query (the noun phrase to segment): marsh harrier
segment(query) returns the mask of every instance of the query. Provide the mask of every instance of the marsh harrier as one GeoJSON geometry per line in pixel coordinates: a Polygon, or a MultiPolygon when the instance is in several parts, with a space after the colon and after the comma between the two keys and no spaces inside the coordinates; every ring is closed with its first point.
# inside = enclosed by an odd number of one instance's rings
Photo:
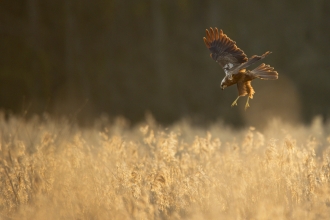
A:
{"type": "Polygon", "coordinates": [[[263,63],[256,68],[252,70],[246,70],[246,68],[258,61],[265,58],[268,55],[272,53],[268,51],[260,56],[255,55],[248,59],[245,53],[241,49],[236,46],[236,42],[232,40],[221,30],[210,28],[210,30],[206,29],[206,35],[203,39],[207,47],[211,52],[210,56],[222,67],[226,75],[223,79],[220,86],[222,90],[231,85],[237,84],[238,96],[232,104],[231,106],[237,105],[237,101],[239,97],[248,95],[247,101],[245,107],[246,110],[249,106],[249,98],[252,99],[255,92],[251,85],[251,81],[257,78],[267,80],[274,80],[278,79],[278,73],[270,66],[263,63]]]}

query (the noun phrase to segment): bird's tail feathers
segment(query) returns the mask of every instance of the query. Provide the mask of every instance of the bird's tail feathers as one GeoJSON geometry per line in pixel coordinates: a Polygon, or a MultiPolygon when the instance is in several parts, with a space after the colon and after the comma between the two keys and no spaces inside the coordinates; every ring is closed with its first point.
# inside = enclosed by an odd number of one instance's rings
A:
{"type": "Polygon", "coordinates": [[[266,80],[274,80],[278,79],[278,75],[277,71],[274,71],[274,68],[269,66],[270,65],[265,65],[264,63],[258,66],[258,67],[251,71],[251,73],[255,75],[256,78],[258,78],[266,80]]]}

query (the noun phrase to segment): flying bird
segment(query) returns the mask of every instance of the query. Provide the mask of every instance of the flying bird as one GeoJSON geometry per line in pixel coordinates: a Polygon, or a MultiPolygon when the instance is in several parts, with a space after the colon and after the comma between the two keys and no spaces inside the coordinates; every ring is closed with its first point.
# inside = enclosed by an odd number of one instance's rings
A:
{"type": "Polygon", "coordinates": [[[258,61],[263,59],[272,53],[268,51],[260,56],[255,55],[248,59],[244,51],[236,46],[236,42],[232,40],[221,30],[210,28],[210,30],[206,29],[206,37],[202,37],[207,47],[211,52],[210,57],[216,61],[223,69],[226,75],[223,79],[220,86],[222,90],[231,85],[237,84],[238,96],[232,104],[231,106],[237,105],[237,102],[240,97],[248,95],[247,101],[245,107],[245,111],[249,106],[249,99],[252,99],[255,92],[251,84],[252,80],[257,78],[267,80],[274,80],[278,79],[278,73],[270,66],[263,63],[256,68],[252,70],[246,70],[246,68],[258,61]]]}

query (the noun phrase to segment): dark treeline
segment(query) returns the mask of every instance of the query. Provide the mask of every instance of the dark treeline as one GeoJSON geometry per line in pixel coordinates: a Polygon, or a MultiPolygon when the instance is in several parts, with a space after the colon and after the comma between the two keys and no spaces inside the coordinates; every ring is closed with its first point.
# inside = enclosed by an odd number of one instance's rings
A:
{"type": "Polygon", "coordinates": [[[25,110],[31,113],[49,112],[54,115],[74,115],[77,111],[82,119],[92,119],[104,113],[113,116],[124,116],[134,123],[144,119],[146,112],[152,113],[157,120],[163,123],[171,123],[183,117],[191,117],[197,122],[203,123],[221,119],[230,124],[239,125],[256,121],[265,121],[271,116],[280,116],[285,120],[309,122],[313,116],[318,115],[328,118],[330,110],[330,93],[328,86],[330,79],[330,64],[329,60],[330,44],[330,2],[326,0],[306,1],[297,0],[287,1],[283,0],[229,1],[207,0],[192,1],[184,0],[147,0],[139,1],[117,0],[97,0],[93,1],[81,0],[16,0],[0,2],[0,107],[9,112],[20,113],[25,110]],[[280,78],[276,81],[253,81],[256,92],[255,98],[250,101],[251,108],[244,113],[245,98],[239,101],[239,106],[231,109],[230,105],[237,95],[236,86],[223,91],[218,87],[224,75],[222,69],[211,59],[202,39],[206,28],[211,26],[220,28],[242,48],[248,56],[265,53],[268,49],[274,53],[264,61],[278,70],[280,78]]]}

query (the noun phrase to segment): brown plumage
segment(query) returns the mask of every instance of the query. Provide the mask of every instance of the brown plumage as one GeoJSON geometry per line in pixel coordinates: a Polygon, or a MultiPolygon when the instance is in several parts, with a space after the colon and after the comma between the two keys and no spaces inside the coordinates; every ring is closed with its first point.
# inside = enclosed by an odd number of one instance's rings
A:
{"type": "Polygon", "coordinates": [[[220,87],[223,89],[227,87],[232,85],[237,84],[238,92],[239,94],[237,98],[232,104],[232,106],[237,105],[237,101],[239,97],[248,95],[248,98],[245,107],[246,110],[249,106],[249,98],[252,99],[255,92],[251,85],[251,81],[256,78],[268,80],[273,80],[278,79],[278,73],[274,69],[274,68],[264,64],[264,63],[252,70],[246,70],[246,68],[258,61],[264,58],[272,52],[267,51],[264,55],[260,56],[255,55],[248,59],[245,53],[241,49],[236,46],[236,42],[232,40],[221,30],[210,28],[210,30],[206,29],[206,35],[203,39],[207,47],[211,52],[210,57],[220,64],[220,65],[225,71],[226,75],[222,81],[220,87]]]}

